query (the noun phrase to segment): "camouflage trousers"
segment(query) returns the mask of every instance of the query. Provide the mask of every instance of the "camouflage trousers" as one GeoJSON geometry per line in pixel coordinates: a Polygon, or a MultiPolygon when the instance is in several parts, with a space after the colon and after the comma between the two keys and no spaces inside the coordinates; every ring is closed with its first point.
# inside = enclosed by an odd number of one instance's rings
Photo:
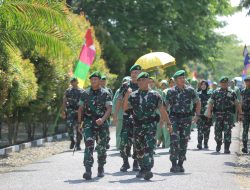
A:
{"type": "Polygon", "coordinates": [[[170,159],[171,161],[175,161],[177,160],[182,161],[186,160],[186,156],[187,148],[188,143],[191,130],[192,117],[186,117],[182,118],[180,117],[170,116],[170,119],[172,123],[173,131],[171,135],[170,136],[171,143],[170,146],[170,159]]]}
{"type": "Polygon", "coordinates": [[[208,143],[210,132],[210,128],[212,125],[212,119],[208,119],[208,118],[204,116],[200,116],[200,117],[197,122],[198,136],[198,143],[202,143],[203,139],[204,139],[204,143],[208,143]]]}
{"type": "Polygon", "coordinates": [[[222,135],[224,130],[224,143],[231,143],[231,131],[234,126],[234,121],[233,114],[229,113],[226,113],[222,114],[216,113],[215,116],[215,141],[220,144],[222,144],[222,135]]]}
{"type": "Polygon", "coordinates": [[[97,144],[96,148],[97,152],[98,166],[104,166],[105,163],[106,165],[106,156],[107,158],[106,149],[107,139],[108,127],[108,123],[106,122],[101,126],[97,126],[94,122],[94,121],[87,119],[85,119],[84,122],[84,128],[83,133],[85,146],[84,157],[84,166],[87,167],[92,167],[94,162],[93,154],[94,148],[94,144],[97,139],[97,144]]]}
{"type": "Polygon", "coordinates": [[[74,127],[75,129],[77,141],[81,141],[82,137],[82,134],[78,131],[77,126],[78,128],[77,123],[77,119],[78,115],[77,111],[73,110],[67,110],[66,116],[67,116],[66,120],[67,128],[68,133],[70,138],[74,138],[74,127]]]}
{"type": "Polygon", "coordinates": [[[250,113],[246,113],[248,114],[244,114],[243,123],[243,128],[242,139],[243,143],[247,143],[248,141],[248,134],[250,123],[250,113]]]}
{"type": "Polygon", "coordinates": [[[151,169],[154,165],[154,159],[153,154],[154,156],[154,151],[156,144],[156,134],[157,122],[147,123],[137,123],[136,121],[135,126],[134,135],[135,145],[135,149],[140,168],[147,170],[151,170],[151,169]]]}
{"type": "MultiPolygon", "coordinates": [[[[125,115],[123,116],[123,120],[122,127],[120,137],[121,137],[120,146],[120,153],[122,158],[125,159],[126,159],[131,156],[131,149],[133,145],[134,147],[134,123],[132,115],[125,115]]],[[[136,155],[135,148],[133,148],[133,152],[134,152],[132,157],[135,159],[136,159],[136,155]]]]}

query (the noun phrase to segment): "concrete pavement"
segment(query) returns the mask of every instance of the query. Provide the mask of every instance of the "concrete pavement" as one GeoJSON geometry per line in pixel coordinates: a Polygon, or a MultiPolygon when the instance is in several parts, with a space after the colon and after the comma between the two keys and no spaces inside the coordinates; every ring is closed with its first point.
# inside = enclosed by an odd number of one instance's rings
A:
{"type": "MultiPolygon", "coordinates": [[[[235,190],[240,188],[235,179],[235,172],[234,165],[236,158],[235,152],[238,152],[239,146],[238,140],[239,134],[239,127],[233,128],[233,142],[231,146],[231,155],[219,154],[215,152],[216,145],[213,139],[214,138],[213,127],[210,135],[209,150],[204,150],[198,151],[196,147],[197,143],[197,134],[196,130],[192,133],[188,148],[187,160],[184,164],[186,172],[182,174],[173,174],[169,172],[171,165],[169,157],[168,149],[156,149],[155,164],[153,170],[154,176],[151,181],[147,181],[135,178],[136,173],[131,171],[124,173],[120,172],[119,169],[122,163],[119,153],[115,148],[115,131],[111,132],[111,148],[108,152],[107,163],[105,167],[105,178],[96,178],[97,172],[96,152],[94,155],[95,161],[93,169],[93,178],[90,182],[81,178],[84,171],[83,164],[83,151],[77,152],[72,157],[72,151],[66,151],[62,153],[23,167],[11,172],[0,175],[0,190],[46,190],[50,189],[63,190],[81,190],[85,189],[90,190],[108,190],[112,189],[121,190],[147,189],[162,190],[172,189],[183,190],[202,190],[218,189],[235,190]]],[[[129,163],[132,165],[132,158],[129,163]]],[[[224,151],[222,147],[222,152],[224,151]]]]}

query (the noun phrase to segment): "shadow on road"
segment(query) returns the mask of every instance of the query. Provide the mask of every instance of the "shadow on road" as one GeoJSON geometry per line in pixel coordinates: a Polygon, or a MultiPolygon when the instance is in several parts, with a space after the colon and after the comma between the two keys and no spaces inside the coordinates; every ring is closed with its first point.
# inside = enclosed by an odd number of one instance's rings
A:
{"type": "Polygon", "coordinates": [[[170,172],[166,173],[154,173],[155,175],[164,176],[180,176],[191,175],[191,173],[173,173],[170,172]]]}
{"type": "Polygon", "coordinates": [[[146,183],[144,182],[152,183],[161,181],[165,181],[167,179],[158,180],[154,180],[154,178],[151,179],[153,180],[148,180],[148,181],[143,179],[133,178],[129,179],[123,180],[112,181],[109,181],[109,183],[123,183],[127,184],[132,183],[146,183]]]}
{"type": "Polygon", "coordinates": [[[63,181],[66,183],[73,184],[88,183],[98,182],[100,178],[99,177],[95,177],[90,180],[80,179],[73,180],[69,180],[63,181]]]}
{"type": "Polygon", "coordinates": [[[115,176],[121,176],[134,175],[135,177],[136,173],[137,172],[131,171],[127,171],[129,172],[120,172],[110,173],[106,173],[104,174],[115,176]]]}

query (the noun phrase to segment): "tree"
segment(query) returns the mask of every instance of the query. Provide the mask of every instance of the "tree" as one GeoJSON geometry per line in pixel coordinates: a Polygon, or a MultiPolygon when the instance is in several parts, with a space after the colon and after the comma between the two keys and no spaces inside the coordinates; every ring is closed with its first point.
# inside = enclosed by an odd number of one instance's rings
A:
{"type": "Polygon", "coordinates": [[[232,8],[228,0],[217,1],[213,0],[195,1],[197,0],[183,1],[169,0],[139,1],[129,0],[125,1],[119,0],[100,1],[90,0],[76,1],[71,1],[72,8],[77,14],[83,12],[90,21],[95,26],[97,36],[104,50],[103,57],[106,61],[111,71],[111,72],[120,74],[121,78],[124,74],[124,62],[126,72],[130,66],[135,63],[136,59],[142,55],[151,51],[162,51],[167,52],[176,57],[178,67],[182,67],[185,62],[192,60],[200,60],[206,63],[210,63],[216,58],[218,50],[218,44],[221,39],[219,35],[214,32],[215,28],[223,26],[216,18],[217,15],[227,15],[232,13],[232,8]],[[118,72],[117,68],[122,68],[118,72]]]}

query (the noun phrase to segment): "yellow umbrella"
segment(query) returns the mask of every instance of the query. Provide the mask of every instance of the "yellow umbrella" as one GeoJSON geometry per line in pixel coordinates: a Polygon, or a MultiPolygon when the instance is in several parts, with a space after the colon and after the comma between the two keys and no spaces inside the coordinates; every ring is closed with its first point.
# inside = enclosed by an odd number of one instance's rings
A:
{"type": "Polygon", "coordinates": [[[150,70],[154,70],[156,68],[166,68],[175,65],[175,58],[168,54],[164,52],[153,52],[142,56],[137,60],[135,64],[137,64],[141,66],[143,70],[149,71],[150,70]]]}

